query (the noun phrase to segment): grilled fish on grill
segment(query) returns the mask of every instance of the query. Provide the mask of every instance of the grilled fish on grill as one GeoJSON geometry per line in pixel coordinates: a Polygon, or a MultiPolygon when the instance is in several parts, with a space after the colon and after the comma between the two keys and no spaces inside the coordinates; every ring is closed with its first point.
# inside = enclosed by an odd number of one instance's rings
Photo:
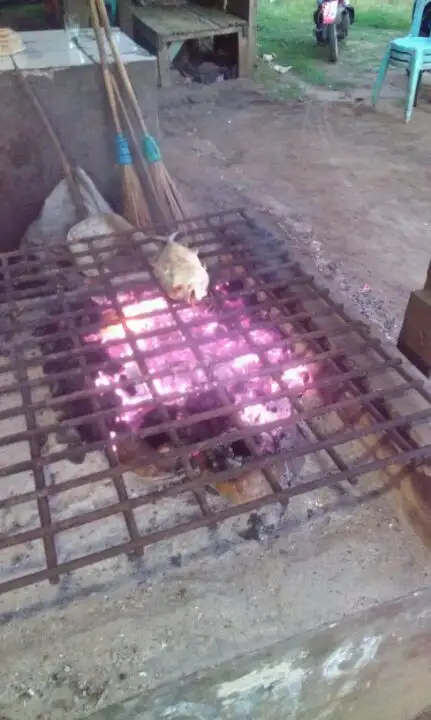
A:
{"type": "Polygon", "coordinates": [[[209,283],[209,276],[206,269],[199,259],[198,252],[174,241],[179,233],[175,232],[168,236],[156,236],[151,239],[163,240],[167,244],[153,265],[154,274],[170,298],[174,300],[183,300],[190,304],[201,300],[207,295],[209,283]]]}

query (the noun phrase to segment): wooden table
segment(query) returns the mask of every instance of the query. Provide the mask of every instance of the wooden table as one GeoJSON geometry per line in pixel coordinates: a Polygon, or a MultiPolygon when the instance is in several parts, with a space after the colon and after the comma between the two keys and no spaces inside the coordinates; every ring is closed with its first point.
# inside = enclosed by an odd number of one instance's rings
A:
{"type": "Polygon", "coordinates": [[[142,40],[148,50],[156,55],[158,62],[160,86],[170,86],[170,59],[168,50],[170,43],[202,38],[231,34],[236,36],[238,45],[238,75],[247,75],[248,65],[248,22],[237,16],[215,8],[210,8],[189,3],[180,6],[170,7],[154,6],[144,7],[137,5],[133,5],[134,24],[140,42],[142,40]]]}

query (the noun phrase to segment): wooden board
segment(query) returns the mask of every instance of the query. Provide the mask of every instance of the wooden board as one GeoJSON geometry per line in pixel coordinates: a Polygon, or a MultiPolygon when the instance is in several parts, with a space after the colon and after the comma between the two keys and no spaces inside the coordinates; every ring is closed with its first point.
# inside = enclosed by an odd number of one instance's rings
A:
{"type": "Polygon", "coordinates": [[[165,42],[203,37],[211,37],[216,35],[237,32],[247,25],[246,21],[238,17],[214,8],[209,8],[190,4],[185,6],[175,7],[147,7],[133,6],[133,13],[136,19],[142,23],[141,29],[149,39],[157,37],[159,42],[153,44],[158,46],[161,40],[165,42]]]}

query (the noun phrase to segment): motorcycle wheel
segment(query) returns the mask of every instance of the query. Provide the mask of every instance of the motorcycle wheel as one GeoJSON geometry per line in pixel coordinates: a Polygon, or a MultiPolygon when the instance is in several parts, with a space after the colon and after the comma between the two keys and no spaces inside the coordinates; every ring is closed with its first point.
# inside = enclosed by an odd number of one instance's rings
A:
{"type": "Polygon", "coordinates": [[[327,26],[328,37],[329,53],[329,58],[330,62],[334,63],[338,61],[339,54],[338,47],[338,39],[337,32],[336,23],[333,23],[327,26]]]}

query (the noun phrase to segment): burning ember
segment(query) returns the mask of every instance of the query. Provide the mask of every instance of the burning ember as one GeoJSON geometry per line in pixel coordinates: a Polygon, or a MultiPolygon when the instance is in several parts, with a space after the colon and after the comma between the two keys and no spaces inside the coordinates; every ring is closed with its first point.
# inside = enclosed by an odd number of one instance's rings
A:
{"type": "MultiPolygon", "coordinates": [[[[242,279],[214,288],[220,311],[209,302],[186,307],[172,304],[163,295],[148,292],[118,293],[115,309],[103,299],[93,302],[91,312],[83,313],[81,338],[86,350],[87,363],[91,368],[99,405],[113,410],[103,419],[120,462],[131,463],[138,457],[147,456],[155,469],[147,474],[175,470],[177,463],[169,462],[169,451],[179,446],[190,446],[190,463],[195,470],[201,472],[225,469],[236,465],[252,454],[250,444],[245,440],[232,441],[227,445],[201,449],[198,445],[243,426],[262,427],[253,438],[253,445],[258,454],[274,454],[281,448],[289,448],[286,430],[277,425],[291,415],[291,404],[288,398],[280,397],[287,388],[296,388],[300,394],[309,375],[305,365],[277,371],[275,365],[288,365],[292,352],[288,340],[275,326],[263,327],[264,311],[256,312],[256,299],[247,303],[247,295],[237,295],[245,288],[242,279]],[[91,333],[85,332],[85,323],[97,316],[98,329],[91,333]],[[268,422],[273,424],[270,429],[264,428],[268,422]]],[[[83,416],[94,412],[94,405],[90,410],[91,399],[65,404],[64,417],[83,416]]],[[[77,426],[82,438],[88,442],[98,437],[97,425],[88,423],[77,426]]],[[[45,371],[58,372],[65,368],[64,359],[45,364],[45,371]]],[[[53,389],[56,395],[66,395],[75,389],[61,385],[53,389]]],[[[44,352],[59,351],[45,341],[44,352]]]]}

